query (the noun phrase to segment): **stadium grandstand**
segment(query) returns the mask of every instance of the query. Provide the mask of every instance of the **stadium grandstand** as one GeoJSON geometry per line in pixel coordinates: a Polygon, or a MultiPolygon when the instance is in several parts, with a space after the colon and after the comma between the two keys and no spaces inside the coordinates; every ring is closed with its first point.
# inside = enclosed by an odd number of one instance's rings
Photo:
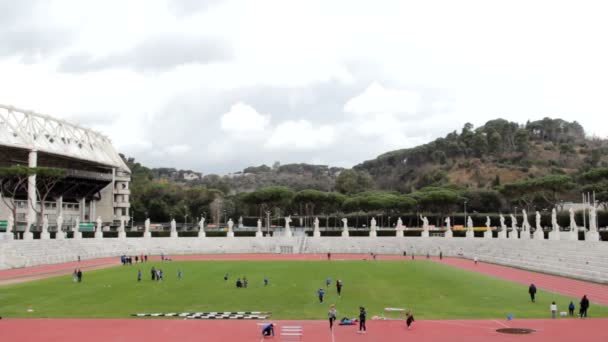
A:
{"type": "Polygon", "coordinates": [[[64,227],[70,227],[77,223],[95,222],[99,217],[105,224],[129,220],[130,198],[130,170],[112,145],[109,138],[99,133],[62,120],[45,115],[0,104],[0,167],[4,168],[18,165],[32,168],[39,167],[55,168],[64,170],[63,178],[54,186],[42,204],[36,190],[36,175],[29,176],[27,185],[12,198],[0,200],[0,217],[5,218],[10,215],[11,209],[7,204],[7,199],[16,210],[15,230],[22,233],[25,240],[32,237],[32,230],[38,229],[36,212],[40,212],[40,207],[44,205],[44,213],[49,223],[49,230],[56,231],[57,217],[61,215],[64,227]]]}

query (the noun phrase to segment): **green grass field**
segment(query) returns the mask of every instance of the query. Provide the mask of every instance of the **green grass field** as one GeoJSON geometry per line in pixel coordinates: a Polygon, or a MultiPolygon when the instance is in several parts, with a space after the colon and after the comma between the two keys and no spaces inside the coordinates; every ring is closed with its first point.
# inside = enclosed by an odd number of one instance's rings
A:
{"type": "MultiPolygon", "coordinates": [[[[359,306],[366,306],[369,317],[381,314],[384,307],[399,307],[413,309],[417,319],[505,318],[510,312],[517,318],[550,318],[549,304],[553,299],[557,302],[559,311],[565,311],[571,299],[578,305],[577,299],[542,291],[537,294],[537,304],[530,303],[526,286],[517,284],[427,261],[331,261],[189,261],[184,262],[159,262],[85,272],[82,283],[73,283],[71,275],[0,287],[0,315],[7,317],[33,317],[128,318],[132,313],[155,312],[251,311],[270,311],[275,319],[325,319],[329,304],[336,303],[340,317],[355,317],[359,306]],[[150,281],[150,266],[161,267],[166,275],[163,282],[150,281]],[[327,290],[324,304],[318,303],[317,290],[325,285],[326,277],[331,277],[333,283],[327,290]],[[249,288],[236,289],[235,280],[243,275],[249,279],[249,288]],[[344,284],[342,297],[338,298],[335,287],[335,279],[342,279],[344,284]],[[140,284],[135,280],[139,267],[144,275],[140,284]],[[180,282],[177,278],[177,269],[183,270],[184,277],[180,282]],[[263,276],[269,276],[270,286],[264,287],[263,276]],[[226,283],[222,278],[227,271],[231,276],[226,283]]],[[[590,317],[608,317],[608,308],[592,304],[590,317]]]]}

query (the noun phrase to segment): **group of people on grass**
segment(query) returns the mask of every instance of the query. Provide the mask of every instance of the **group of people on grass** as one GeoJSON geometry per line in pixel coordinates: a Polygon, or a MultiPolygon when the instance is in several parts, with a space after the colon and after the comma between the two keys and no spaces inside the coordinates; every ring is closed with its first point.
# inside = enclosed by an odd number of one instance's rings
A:
{"type": "Polygon", "coordinates": [[[76,282],[82,282],[83,272],[82,273],[81,269],[77,268],[78,269],[75,269],[72,275],[73,275],[73,281],[76,282]]]}
{"type": "MultiPolygon", "coordinates": [[[[338,279],[336,282],[336,287],[338,296],[341,297],[341,293],[343,285],[343,284],[342,280],[338,279]]],[[[321,303],[323,303],[325,292],[324,288],[319,288],[317,292],[320,304],[321,303]]],[[[331,279],[332,278],[328,277],[325,282],[328,288],[331,283],[331,279]]]]}
{"type": "MultiPolygon", "coordinates": [[[[581,300],[579,304],[579,318],[587,318],[587,312],[590,306],[590,302],[586,295],[584,295],[581,300]]],[[[528,291],[532,302],[535,303],[536,296],[537,290],[536,285],[532,283],[529,287],[528,291]]],[[[553,301],[550,306],[551,315],[554,320],[557,315],[557,305],[555,301],[553,301]]],[[[569,316],[574,316],[574,312],[576,308],[575,304],[571,301],[568,306],[568,312],[569,316]]]]}
{"type": "Polygon", "coordinates": [[[121,258],[121,262],[123,266],[125,265],[129,265],[133,264],[133,260],[136,263],[140,262],[141,263],[147,262],[148,256],[143,254],[139,255],[141,256],[132,256],[122,255],[121,258]]]}
{"type": "MultiPolygon", "coordinates": [[[[235,285],[236,285],[237,288],[247,288],[249,283],[247,277],[243,276],[243,278],[238,278],[235,285]]],[[[264,284],[264,286],[268,286],[269,284],[269,279],[266,275],[263,280],[264,284]]],[[[224,276],[224,281],[228,281],[229,277],[229,275],[227,272],[224,276]]]]}

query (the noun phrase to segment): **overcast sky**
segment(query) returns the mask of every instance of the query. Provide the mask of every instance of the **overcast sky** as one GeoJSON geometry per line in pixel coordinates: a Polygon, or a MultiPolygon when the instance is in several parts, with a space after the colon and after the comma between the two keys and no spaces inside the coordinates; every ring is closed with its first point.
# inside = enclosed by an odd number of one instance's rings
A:
{"type": "Polygon", "coordinates": [[[173,167],[222,174],[261,164],[304,162],[349,167],[393,149],[415,146],[459,129],[468,121],[477,126],[498,117],[522,123],[548,116],[579,121],[591,135],[608,137],[608,4],[604,1],[443,1],[269,0],[249,1],[227,0],[84,0],[0,0],[0,102],[67,119],[109,135],[119,151],[153,167],[173,167]]]}

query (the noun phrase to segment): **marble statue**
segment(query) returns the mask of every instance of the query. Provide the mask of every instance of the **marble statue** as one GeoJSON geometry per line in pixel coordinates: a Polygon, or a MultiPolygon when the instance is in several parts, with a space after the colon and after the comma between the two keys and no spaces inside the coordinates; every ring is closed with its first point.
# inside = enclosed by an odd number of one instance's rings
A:
{"type": "Polygon", "coordinates": [[[314,222],[314,226],[313,237],[321,237],[321,234],[319,228],[319,221],[318,217],[315,217],[314,222]]]}
{"type": "Polygon", "coordinates": [[[118,238],[124,239],[126,238],[125,221],[122,217],[120,220],[120,225],[118,233],[118,238]]]}
{"type": "Polygon", "coordinates": [[[492,237],[492,231],[491,224],[491,220],[489,216],[486,216],[486,230],[484,233],[484,237],[487,238],[491,239],[492,237]]]}
{"type": "Polygon", "coordinates": [[[372,217],[370,225],[370,231],[369,236],[372,237],[377,237],[377,223],[375,217],[372,217]]]}
{"type": "Polygon", "coordinates": [[[427,217],[425,217],[421,216],[421,219],[423,223],[423,231],[428,231],[429,227],[429,222],[427,217]]]}
{"type": "Polygon", "coordinates": [[[95,236],[96,239],[102,239],[103,237],[102,225],[102,221],[101,217],[98,217],[96,221],[95,236]]]}
{"type": "Polygon", "coordinates": [[[199,229],[198,236],[199,238],[206,237],[205,229],[205,217],[201,217],[201,218],[198,224],[199,225],[199,229]]]}
{"type": "Polygon", "coordinates": [[[523,217],[522,226],[522,231],[530,232],[530,225],[528,219],[527,213],[525,209],[523,209],[522,212],[523,217]]]}
{"type": "Polygon", "coordinates": [[[348,237],[349,235],[348,225],[348,221],[347,218],[344,218],[341,220],[343,224],[342,237],[348,237]]]}
{"type": "Polygon", "coordinates": [[[58,215],[56,222],[57,226],[56,240],[57,239],[63,239],[65,238],[65,234],[63,231],[63,219],[62,215],[58,215]]]}
{"type": "Polygon", "coordinates": [[[262,220],[260,219],[257,220],[256,237],[263,237],[262,226],[262,220]]]}
{"type": "Polygon", "coordinates": [[[423,226],[423,230],[421,234],[421,237],[424,238],[428,238],[430,234],[429,233],[429,222],[427,217],[422,217],[423,226]]]}
{"type": "Polygon", "coordinates": [[[541,225],[541,216],[539,212],[537,210],[535,213],[535,226],[536,224],[535,230],[533,235],[535,240],[544,240],[544,234],[543,229],[541,225]]]}
{"type": "Polygon", "coordinates": [[[243,218],[241,215],[238,220],[238,228],[242,228],[244,227],[243,224],[243,218]]]}
{"type": "Polygon", "coordinates": [[[510,233],[509,238],[514,239],[518,239],[517,225],[517,221],[516,217],[512,214],[510,215],[511,221],[511,227],[512,229],[510,233]]]}
{"type": "Polygon", "coordinates": [[[403,237],[404,235],[404,227],[402,219],[399,217],[397,221],[396,228],[396,237],[403,237]]]}
{"type": "Polygon", "coordinates": [[[559,229],[559,225],[557,221],[557,213],[556,208],[552,208],[551,220],[552,228],[550,232],[549,233],[549,239],[552,240],[560,240],[561,237],[559,229]]]}
{"type": "Polygon", "coordinates": [[[570,221],[570,230],[573,231],[578,231],[578,228],[575,219],[575,213],[573,208],[571,208],[569,209],[570,221]]]}
{"type": "Polygon", "coordinates": [[[227,237],[232,238],[235,236],[234,233],[233,229],[234,223],[232,219],[230,218],[227,223],[228,226],[227,237]]]}
{"type": "Polygon", "coordinates": [[[585,232],[585,241],[599,241],[599,233],[597,227],[597,214],[595,206],[591,206],[589,209],[589,230],[585,232]]]}
{"type": "Polygon", "coordinates": [[[289,216],[284,218],[285,222],[285,228],[286,230],[290,229],[290,224],[292,221],[291,217],[289,216]]]}
{"type": "Polygon", "coordinates": [[[505,221],[505,217],[501,214],[499,215],[500,227],[500,231],[498,231],[498,235],[497,233],[499,239],[506,239],[507,237],[507,227],[505,221]]]}
{"type": "Polygon", "coordinates": [[[144,223],[144,238],[151,238],[150,223],[150,219],[148,218],[147,217],[144,223]]]}
{"type": "Polygon", "coordinates": [[[449,216],[447,218],[446,216],[444,223],[445,221],[446,230],[444,234],[444,237],[448,238],[452,238],[453,237],[453,233],[451,229],[451,220],[449,216]]]}
{"type": "Polygon", "coordinates": [[[555,231],[559,231],[559,226],[557,220],[557,213],[555,208],[553,208],[552,211],[551,220],[552,226],[552,230],[555,231]]]}
{"type": "Polygon", "coordinates": [[[469,216],[467,220],[467,227],[465,235],[467,239],[468,237],[469,239],[474,238],[474,226],[472,218],[469,216]]]}
{"type": "Polygon", "coordinates": [[[48,216],[46,215],[44,215],[42,225],[42,229],[40,238],[45,240],[50,239],[50,235],[48,231],[49,222],[48,220],[48,216]]]}
{"type": "Polygon", "coordinates": [[[172,219],[170,223],[170,237],[172,238],[176,238],[178,237],[178,233],[176,227],[176,223],[175,219],[172,219]]]}
{"type": "Polygon", "coordinates": [[[285,222],[285,236],[286,236],[290,237],[294,235],[293,234],[291,230],[290,224],[292,221],[291,216],[288,216],[284,218],[285,222]]]}
{"type": "Polygon", "coordinates": [[[589,231],[593,232],[597,232],[597,208],[596,210],[595,206],[591,206],[589,210],[589,231]]]}

